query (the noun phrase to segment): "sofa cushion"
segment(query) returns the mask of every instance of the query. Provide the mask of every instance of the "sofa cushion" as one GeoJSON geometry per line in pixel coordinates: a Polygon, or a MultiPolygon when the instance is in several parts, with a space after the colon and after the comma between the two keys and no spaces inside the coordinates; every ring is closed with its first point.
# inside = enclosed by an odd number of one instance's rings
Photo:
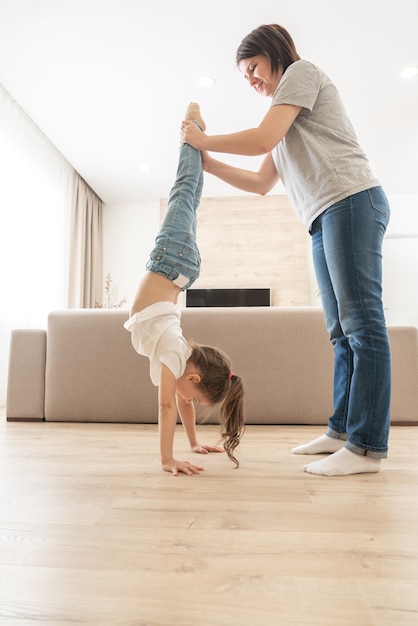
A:
{"type": "MultiPolygon", "coordinates": [[[[333,364],[333,350],[328,338],[321,309],[309,307],[228,307],[224,308],[187,308],[182,310],[182,324],[185,337],[220,347],[230,355],[233,370],[243,378],[245,389],[245,414],[247,424],[312,424],[325,425],[332,410],[333,364]]],[[[150,380],[148,359],[137,354],[132,346],[130,336],[123,326],[128,317],[127,310],[84,309],[53,312],[49,315],[45,380],[45,419],[53,421],[157,423],[158,395],[150,380]]],[[[393,370],[392,423],[418,423],[418,330],[410,327],[390,327],[389,334],[392,350],[393,370]]],[[[211,423],[218,422],[218,415],[215,409],[208,418],[206,413],[199,417],[211,423]]]]}
{"type": "Polygon", "coordinates": [[[46,331],[42,329],[20,329],[12,331],[10,341],[6,414],[9,421],[18,420],[43,421],[44,417],[45,364],[46,356],[46,331]]]}
{"type": "Polygon", "coordinates": [[[318,308],[298,307],[291,308],[259,307],[235,308],[219,308],[184,309],[182,323],[185,336],[199,342],[218,346],[230,356],[234,372],[243,378],[245,389],[245,414],[247,424],[326,424],[332,407],[333,353],[325,328],[322,310],[318,308]]]}
{"type": "Polygon", "coordinates": [[[391,412],[391,422],[398,424],[413,424],[418,422],[418,329],[414,327],[402,326],[394,326],[388,328],[392,357],[392,389],[391,412]]]}
{"type": "Polygon", "coordinates": [[[47,349],[45,406],[45,419],[55,421],[137,422],[142,423],[157,422],[157,390],[150,381],[148,360],[138,355],[132,347],[130,335],[122,326],[128,318],[128,311],[118,310],[86,309],[53,312],[49,315],[47,349]]]}

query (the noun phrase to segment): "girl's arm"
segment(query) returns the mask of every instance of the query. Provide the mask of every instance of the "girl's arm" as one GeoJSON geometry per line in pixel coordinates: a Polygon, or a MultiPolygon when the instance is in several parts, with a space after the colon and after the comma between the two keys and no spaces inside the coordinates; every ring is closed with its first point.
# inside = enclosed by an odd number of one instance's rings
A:
{"type": "Polygon", "coordinates": [[[160,450],[162,466],[164,471],[172,472],[175,477],[179,471],[189,475],[198,474],[203,468],[192,464],[187,461],[178,461],[173,458],[173,445],[177,419],[176,390],[176,379],[170,370],[164,365],[161,366],[159,391],[158,395],[159,401],[159,407],[158,418],[160,438],[160,450]]]}
{"type": "Polygon", "coordinates": [[[300,106],[281,104],[270,108],[258,127],[245,130],[234,133],[221,135],[207,135],[203,132],[192,122],[183,121],[182,130],[182,140],[196,149],[248,156],[255,156],[269,153],[281,141],[300,112],[300,106]]]}
{"type": "Polygon", "coordinates": [[[191,448],[193,452],[205,454],[209,452],[223,452],[223,448],[216,446],[203,445],[198,442],[196,427],[196,415],[194,403],[183,399],[179,396],[176,397],[178,411],[191,448]]]}

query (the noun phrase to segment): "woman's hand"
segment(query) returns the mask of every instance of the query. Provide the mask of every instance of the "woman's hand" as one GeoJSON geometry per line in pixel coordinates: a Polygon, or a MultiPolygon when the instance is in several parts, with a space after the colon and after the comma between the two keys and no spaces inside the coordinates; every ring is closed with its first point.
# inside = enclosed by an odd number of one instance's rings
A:
{"type": "Polygon", "coordinates": [[[193,122],[189,121],[183,121],[181,128],[181,141],[190,145],[194,148],[198,150],[204,149],[204,141],[206,137],[205,133],[200,130],[193,122]]]}
{"type": "Polygon", "coordinates": [[[192,451],[196,453],[205,454],[212,453],[210,452],[220,453],[224,452],[224,449],[220,447],[216,446],[204,445],[197,443],[196,445],[192,446],[192,451]]]}
{"type": "Polygon", "coordinates": [[[164,471],[171,472],[173,476],[177,476],[179,472],[184,473],[188,475],[198,474],[205,469],[204,468],[193,464],[187,461],[177,461],[173,458],[165,462],[163,462],[162,467],[164,471]]]}

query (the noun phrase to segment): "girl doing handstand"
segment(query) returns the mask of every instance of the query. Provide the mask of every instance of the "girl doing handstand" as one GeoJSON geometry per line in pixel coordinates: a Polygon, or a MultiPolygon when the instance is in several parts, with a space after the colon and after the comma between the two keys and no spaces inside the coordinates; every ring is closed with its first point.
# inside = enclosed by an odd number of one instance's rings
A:
{"type": "MultiPolygon", "coordinates": [[[[234,452],[239,443],[244,428],[243,405],[243,385],[240,377],[231,372],[231,365],[228,356],[217,348],[188,341],[183,337],[180,322],[181,313],[177,303],[179,294],[193,284],[200,272],[200,256],[196,242],[197,209],[201,198],[203,184],[202,153],[183,142],[180,147],[179,161],[176,179],[169,196],[167,211],[150,256],[146,273],[138,288],[125,328],[131,332],[132,343],[136,351],[150,359],[150,374],[152,382],[159,387],[159,407],[158,416],[162,469],[176,475],[180,472],[190,475],[199,473],[203,468],[186,461],[177,461],[173,455],[173,442],[178,413],[181,419],[192,450],[197,453],[222,452],[222,448],[199,444],[197,438],[195,404],[209,405],[220,404],[221,433],[224,450],[235,465],[239,464],[234,452]]],[[[190,103],[184,120],[195,122],[202,131],[206,129],[197,104],[190,103]]]]}

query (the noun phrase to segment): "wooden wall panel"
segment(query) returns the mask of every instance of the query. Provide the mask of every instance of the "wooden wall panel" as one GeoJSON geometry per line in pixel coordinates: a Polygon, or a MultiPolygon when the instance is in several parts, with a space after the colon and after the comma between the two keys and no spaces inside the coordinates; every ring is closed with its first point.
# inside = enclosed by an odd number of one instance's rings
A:
{"type": "MultiPolygon", "coordinates": [[[[243,196],[202,198],[198,213],[198,244],[202,259],[201,276],[194,285],[195,288],[235,288],[270,287],[272,294],[272,306],[300,306],[309,305],[309,283],[307,253],[307,232],[296,216],[286,195],[258,196],[243,196]]],[[[161,203],[161,217],[168,206],[165,198],[161,203]]]]}

